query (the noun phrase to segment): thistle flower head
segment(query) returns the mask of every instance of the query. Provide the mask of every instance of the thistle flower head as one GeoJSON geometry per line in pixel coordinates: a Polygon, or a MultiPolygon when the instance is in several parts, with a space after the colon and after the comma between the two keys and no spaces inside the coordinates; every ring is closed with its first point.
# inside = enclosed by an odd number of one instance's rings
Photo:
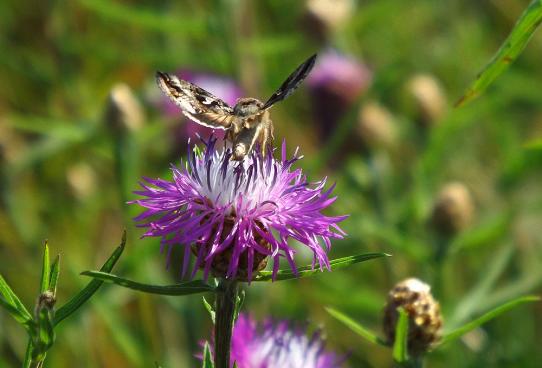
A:
{"type": "Polygon", "coordinates": [[[310,368],[329,368],[342,366],[344,359],[332,352],[324,350],[324,341],[318,331],[309,337],[302,328],[293,329],[286,320],[276,323],[269,321],[260,326],[249,316],[241,314],[238,319],[233,329],[231,353],[231,365],[235,361],[239,368],[268,368],[272,367],[293,368],[301,367],[310,368]]]}
{"type": "Polygon", "coordinates": [[[257,148],[241,162],[231,160],[232,153],[230,148],[216,149],[216,138],[212,137],[205,144],[204,152],[190,151],[184,168],[172,166],[173,181],[146,178],[142,191],[134,192],[144,198],[133,201],[147,209],[135,219],[147,230],[144,235],[160,237],[163,247],[168,249],[168,262],[172,247],[179,245],[184,246],[183,276],[186,272],[191,251],[195,256],[195,265],[192,277],[199,267],[204,269],[204,279],[212,271],[215,276],[252,280],[253,273],[262,270],[266,265],[269,256],[273,261],[273,277],[278,270],[281,258],[285,258],[293,271],[297,271],[294,256],[296,252],[287,242],[290,238],[306,246],[313,254],[313,267],[330,268],[327,253],[331,248],[331,238],[342,238],[344,234],[337,224],[346,216],[332,217],[324,216],[320,211],[332,204],[336,198],[331,196],[332,187],[323,192],[325,180],[310,185],[300,169],[292,169],[292,165],[300,158],[296,154],[291,160],[286,158],[285,143],[282,147],[282,159],[274,159],[271,152],[264,157],[257,148]]]}
{"type": "Polygon", "coordinates": [[[433,297],[430,292],[430,286],[416,278],[409,278],[395,285],[393,289],[389,292],[387,303],[384,310],[384,317],[383,326],[384,332],[390,344],[395,340],[395,330],[398,318],[397,308],[402,307],[409,317],[409,324],[407,341],[409,354],[417,356],[425,352],[440,339],[442,324],[442,318],[439,304],[433,297]]]}
{"type": "MultiPolygon", "coordinates": [[[[332,49],[327,49],[321,53],[315,66],[307,78],[306,83],[311,93],[316,124],[321,139],[327,139],[336,127],[340,120],[349,110],[358,98],[367,90],[370,85],[372,77],[372,73],[368,67],[354,57],[344,54],[332,49]]],[[[356,145],[352,143],[352,147],[347,148],[355,149],[356,145]]]]}

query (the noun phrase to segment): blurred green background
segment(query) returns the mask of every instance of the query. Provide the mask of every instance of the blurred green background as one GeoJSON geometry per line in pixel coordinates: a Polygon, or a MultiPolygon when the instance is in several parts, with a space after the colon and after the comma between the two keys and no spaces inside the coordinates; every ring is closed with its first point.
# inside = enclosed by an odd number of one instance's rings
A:
{"type": "MultiPolygon", "coordinates": [[[[155,71],[193,70],[232,78],[251,96],[266,98],[309,54],[333,49],[357,62],[371,78],[356,86],[335,82],[316,87],[305,84],[292,97],[272,108],[277,142],[286,137],[291,152],[298,144],[305,157],[299,164],[313,181],[327,174],[339,197],[329,213],[350,215],[343,227],[350,236],[333,244],[331,258],[382,250],[394,256],[303,280],[249,286],[245,309],[259,318],[272,316],[324,327],[330,349],[348,354],[351,367],[391,367],[391,351],[369,345],[328,315],[322,307],[333,306],[378,332],[387,291],[403,278],[415,276],[431,284],[434,295],[441,303],[447,328],[469,320],[512,297],[542,291],[542,204],[541,187],[542,151],[527,144],[542,135],[542,73],[540,67],[542,34],[537,33],[521,57],[482,97],[461,109],[452,106],[495,52],[528,2],[518,0],[466,1],[398,0],[317,2],[224,0],[208,1],[5,1],[0,3],[0,272],[28,306],[38,295],[42,244],[47,238],[53,255],[60,252],[62,259],[58,298],[60,304],[89,281],[78,273],[99,267],[119,242],[123,228],[128,230],[128,246],[114,272],[141,282],[166,284],[178,280],[178,267],[167,271],[156,239],[138,239],[142,232],[130,220],[140,209],[127,205],[141,175],[169,178],[168,164],[178,163],[185,151],[173,133],[187,123],[179,112],[175,118],[165,114],[154,79],[155,71]],[[108,94],[117,83],[126,83],[136,96],[126,111],[108,102],[108,94]]],[[[197,367],[198,340],[210,337],[211,322],[198,295],[181,298],[148,296],[106,284],[81,311],[57,328],[57,341],[47,358],[46,367],[151,367],[156,360],[165,367],[197,367]]],[[[539,367],[542,363],[542,305],[535,303],[517,308],[428,356],[429,367],[539,367]]],[[[0,367],[19,367],[26,344],[26,334],[4,311],[0,311],[0,367]]]]}

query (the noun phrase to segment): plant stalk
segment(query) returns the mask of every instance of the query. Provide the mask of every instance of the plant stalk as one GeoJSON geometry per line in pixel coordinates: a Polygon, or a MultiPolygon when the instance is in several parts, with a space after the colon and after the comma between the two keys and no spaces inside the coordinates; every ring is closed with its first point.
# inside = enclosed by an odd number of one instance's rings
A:
{"type": "Polygon", "coordinates": [[[230,358],[231,341],[232,335],[238,289],[237,281],[233,280],[222,279],[219,283],[216,295],[216,301],[215,310],[216,314],[215,325],[215,368],[229,368],[230,358]]]}

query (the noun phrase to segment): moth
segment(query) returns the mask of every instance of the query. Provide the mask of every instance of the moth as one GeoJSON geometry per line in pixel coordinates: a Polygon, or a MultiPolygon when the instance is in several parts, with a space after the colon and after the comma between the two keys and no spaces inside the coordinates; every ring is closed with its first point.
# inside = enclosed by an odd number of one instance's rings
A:
{"type": "Polygon", "coordinates": [[[272,146],[274,128],[268,111],[270,107],[292,94],[313,68],[316,60],[316,55],[312,55],[294,70],[270,98],[264,103],[255,98],[239,98],[233,108],[224,101],[196,85],[184,80],[180,79],[173,75],[157,71],[156,76],[157,83],[161,90],[178,106],[186,116],[197,123],[207,127],[222,129],[226,131],[226,137],[232,144],[232,159],[240,161],[253,150],[257,143],[265,156],[268,146],[272,146]]]}

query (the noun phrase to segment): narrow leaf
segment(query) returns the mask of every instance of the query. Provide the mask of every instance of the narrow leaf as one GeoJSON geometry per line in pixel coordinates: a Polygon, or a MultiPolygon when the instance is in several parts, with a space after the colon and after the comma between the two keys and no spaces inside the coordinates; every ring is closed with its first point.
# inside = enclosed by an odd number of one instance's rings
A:
{"type": "MultiPolygon", "coordinates": [[[[103,283],[103,281],[97,280],[93,280],[88,283],[86,287],[73,297],[65,304],[56,311],[54,322],[55,326],[74,312],[90,298],[100,287],[103,283]]],[[[99,271],[110,272],[120,257],[124,249],[126,242],[126,231],[124,231],[120,245],[115,250],[99,271]]]]}
{"type": "Polygon", "coordinates": [[[40,286],[40,295],[49,289],[50,273],[50,264],[49,249],[47,241],[45,241],[42,262],[42,268],[40,286]]]}
{"type": "Polygon", "coordinates": [[[442,340],[442,344],[449,342],[460,337],[470,331],[495,318],[501,314],[517,306],[525,303],[532,302],[540,301],[542,299],[538,296],[526,296],[517,298],[502,305],[497,307],[483,315],[477,319],[466,324],[445,335],[442,340]]]}
{"type": "Polygon", "coordinates": [[[407,362],[409,358],[407,350],[408,336],[408,322],[409,322],[407,313],[405,312],[403,308],[398,308],[398,319],[395,332],[395,340],[393,346],[393,357],[395,361],[399,363],[403,363],[407,362]]]}
{"type": "Polygon", "coordinates": [[[208,342],[206,340],[204,345],[203,362],[203,368],[213,368],[214,366],[211,350],[208,342]]]}
{"type": "Polygon", "coordinates": [[[326,311],[332,316],[341,322],[348,327],[357,334],[370,342],[378,345],[387,346],[386,342],[371,331],[367,329],[352,319],[350,317],[335,309],[330,307],[325,307],[326,311]]]}
{"type": "Polygon", "coordinates": [[[17,296],[12,290],[2,276],[0,274],[0,295],[4,297],[6,303],[12,306],[18,313],[24,321],[33,320],[31,315],[23,304],[17,296]]]}
{"type": "Polygon", "coordinates": [[[57,255],[57,256],[51,266],[50,276],[48,289],[52,292],[55,297],[56,295],[56,291],[58,280],[60,269],[60,255],[57,255]]]}
{"type": "MultiPolygon", "coordinates": [[[[385,253],[368,253],[359,255],[344,257],[330,261],[330,269],[333,270],[345,267],[373,259],[392,256],[385,253]]],[[[311,276],[320,273],[319,268],[313,268],[312,264],[298,268],[297,274],[290,270],[284,270],[278,271],[276,276],[275,281],[279,281],[288,280],[311,276]]],[[[256,276],[253,281],[272,281],[273,271],[260,271],[256,276]]]]}
{"type": "Polygon", "coordinates": [[[161,286],[159,285],[153,285],[145,284],[119,277],[115,275],[98,271],[86,271],[81,273],[81,275],[89,276],[99,280],[112,283],[131,289],[147,293],[163,295],[178,296],[206,292],[215,291],[215,288],[201,280],[197,280],[178,284],[161,286]]]}
{"type": "Polygon", "coordinates": [[[512,64],[523,50],[534,33],[542,20],[542,0],[533,0],[517,21],[510,34],[488,64],[484,68],[473,83],[466,92],[456,104],[456,106],[462,106],[469,102],[478,96],[501,74],[512,64]]]}
{"type": "Polygon", "coordinates": [[[243,305],[245,300],[246,296],[245,290],[241,289],[238,293],[236,297],[236,301],[234,315],[234,325],[237,320],[241,311],[243,305]]]}
{"type": "Polygon", "coordinates": [[[32,318],[24,315],[24,313],[23,315],[19,309],[18,309],[13,305],[7,301],[6,301],[4,297],[0,296],[0,306],[7,310],[8,313],[29,332],[32,327],[32,318]]]}
{"type": "Polygon", "coordinates": [[[215,324],[215,318],[216,314],[212,305],[206,301],[205,297],[202,297],[204,305],[204,306],[209,313],[211,317],[213,324],[215,324]]]}

